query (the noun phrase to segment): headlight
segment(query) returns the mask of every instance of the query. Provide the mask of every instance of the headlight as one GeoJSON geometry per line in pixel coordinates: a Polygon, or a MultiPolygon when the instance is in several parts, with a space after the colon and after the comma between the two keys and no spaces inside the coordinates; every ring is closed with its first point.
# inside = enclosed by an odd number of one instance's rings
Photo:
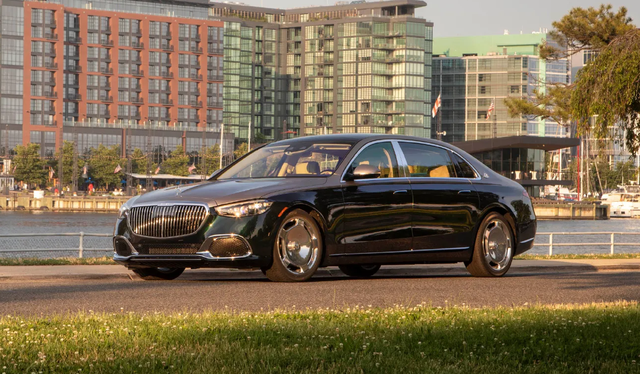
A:
{"type": "Polygon", "coordinates": [[[119,217],[120,219],[124,218],[128,215],[129,211],[129,207],[125,204],[122,205],[119,210],[119,217]]]}
{"type": "Polygon", "coordinates": [[[216,207],[215,209],[218,214],[222,216],[235,217],[237,218],[261,214],[265,212],[269,209],[273,202],[268,200],[256,200],[242,203],[232,204],[216,207]]]}

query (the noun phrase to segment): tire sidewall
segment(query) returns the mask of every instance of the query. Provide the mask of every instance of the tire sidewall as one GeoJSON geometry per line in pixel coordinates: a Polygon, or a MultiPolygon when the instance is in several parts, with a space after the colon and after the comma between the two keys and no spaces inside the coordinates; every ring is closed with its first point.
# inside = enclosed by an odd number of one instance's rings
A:
{"type": "Polygon", "coordinates": [[[488,272],[492,275],[497,277],[502,276],[508,272],[513,261],[515,250],[515,236],[511,225],[504,216],[493,211],[484,218],[478,230],[476,237],[474,249],[474,255],[481,263],[486,270],[488,272]],[[483,244],[483,238],[484,232],[489,223],[495,219],[500,220],[507,228],[511,239],[512,247],[510,258],[504,269],[498,271],[492,268],[485,260],[483,244]]]}
{"type": "Polygon", "coordinates": [[[324,247],[323,235],[319,225],[311,215],[300,209],[294,209],[286,215],[280,224],[274,236],[274,240],[272,254],[272,267],[264,273],[269,273],[276,269],[278,274],[287,281],[305,281],[311,278],[318,269],[323,257],[324,247]],[[294,217],[300,217],[308,224],[313,225],[318,235],[319,250],[317,262],[304,274],[294,274],[285,267],[281,260],[278,247],[279,233],[287,222],[294,217]]]}

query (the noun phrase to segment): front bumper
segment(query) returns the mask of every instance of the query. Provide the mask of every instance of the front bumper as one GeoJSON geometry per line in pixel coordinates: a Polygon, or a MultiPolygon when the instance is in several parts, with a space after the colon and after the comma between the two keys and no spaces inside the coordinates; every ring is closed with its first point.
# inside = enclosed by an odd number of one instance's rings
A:
{"type": "Polygon", "coordinates": [[[113,241],[114,249],[114,261],[130,268],[138,267],[168,267],[191,268],[214,267],[239,268],[257,268],[271,265],[274,232],[280,220],[277,215],[283,207],[276,207],[280,210],[272,209],[263,214],[240,218],[219,216],[212,210],[197,232],[179,237],[163,238],[140,236],[133,232],[127,222],[127,218],[119,218],[116,224],[113,241]]]}

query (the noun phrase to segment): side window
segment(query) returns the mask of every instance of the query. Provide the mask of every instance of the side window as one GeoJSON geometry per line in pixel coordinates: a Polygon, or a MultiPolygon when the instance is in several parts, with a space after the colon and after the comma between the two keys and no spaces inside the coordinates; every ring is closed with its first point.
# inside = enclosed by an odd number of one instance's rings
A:
{"type": "Polygon", "coordinates": [[[411,177],[449,178],[456,176],[453,164],[448,151],[444,149],[423,144],[400,142],[400,146],[404,154],[407,164],[410,178],[411,177]]]}
{"type": "Polygon", "coordinates": [[[399,177],[399,171],[396,156],[391,143],[389,142],[382,142],[367,146],[354,160],[351,164],[347,172],[352,174],[356,168],[361,165],[372,165],[378,168],[380,172],[380,178],[394,178],[399,177]]]}
{"type": "Polygon", "coordinates": [[[455,164],[455,168],[457,176],[461,178],[468,178],[472,179],[477,177],[477,176],[473,168],[465,161],[461,157],[454,153],[451,153],[455,164]]]}

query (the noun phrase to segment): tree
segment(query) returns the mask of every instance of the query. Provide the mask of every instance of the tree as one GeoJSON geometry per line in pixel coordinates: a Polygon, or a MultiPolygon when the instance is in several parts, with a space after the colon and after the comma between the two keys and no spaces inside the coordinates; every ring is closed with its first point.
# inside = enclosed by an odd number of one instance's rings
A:
{"type": "Polygon", "coordinates": [[[125,169],[122,165],[126,165],[126,159],[120,159],[120,150],[118,146],[107,147],[101,144],[97,148],[91,148],[89,162],[89,173],[93,179],[99,186],[103,186],[108,190],[110,185],[114,185],[121,182],[125,169]],[[122,169],[118,173],[113,173],[119,164],[122,169]]]}
{"type": "MultiPolygon", "coordinates": [[[[63,146],[62,154],[63,162],[63,185],[69,185],[73,184],[73,166],[74,146],[74,142],[64,141],[63,146]]],[[[78,158],[76,174],[79,182],[82,174],[82,166],[84,165],[84,161],[78,158]]],[[[58,164],[60,157],[60,151],[58,150],[55,155],[55,164],[51,167],[53,167],[57,175],[58,169],[58,164]]]]}
{"type": "Polygon", "coordinates": [[[188,170],[189,156],[185,155],[183,147],[179,144],[174,151],[170,155],[161,165],[163,173],[175,175],[180,176],[186,176],[189,174],[188,170]]]}
{"type": "Polygon", "coordinates": [[[632,154],[637,154],[640,143],[640,29],[635,29],[615,39],[607,46],[600,50],[598,57],[580,71],[571,98],[571,110],[578,124],[578,131],[585,132],[592,128],[595,137],[602,139],[611,136],[609,127],[619,123],[625,128],[626,144],[632,154]]]}
{"type": "Polygon", "coordinates": [[[45,161],[40,158],[40,145],[38,144],[30,143],[25,146],[20,145],[16,146],[16,155],[13,162],[15,166],[15,171],[14,176],[16,180],[24,182],[31,185],[43,186],[47,181],[47,172],[45,169],[45,161]]]}
{"type": "Polygon", "coordinates": [[[248,153],[248,147],[247,143],[240,143],[234,152],[234,159],[237,159],[241,157],[245,154],[248,153]]]}
{"type": "MultiPolygon", "coordinates": [[[[132,154],[130,155],[132,168],[132,173],[147,174],[147,156],[139,148],[135,148],[132,154]]],[[[153,172],[156,170],[154,169],[149,172],[153,172]]]]}
{"type": "MultiPolygon", "coordinates": [[[[627,14],[627,9],[623,7],[613,13],[611,5],[601,5],[600,8],[574,8],[559,21],[553,23],[554,30],[549,33],[554,44],[544,43],[540,48],[540,58],[547,60],[554,60],[568,57],[584,50],[599,50],[600,54],[579,73],[578,78],[574,84],[556,83],[552,84],[543,82],[546,86],[546,92],[536,91],[532,98],[509,98],[505,100],[510,116],[524,115],[544,119],[550,119],[562,125],[567,125],[573,121],[577,122],[579,133],[587,133],[591,128],[586,120],[593,115],[604,113],[598,124],[603,124],[606,116],[607,124],[613,124],[612,118],[629,118],[629,106],[610,106],[609,114],[597,105],[599,97],[593,95],[597,93],[607,97],[620,104],[634,97],[633,91],[637,86],[630,84],[633,78],[637,78],[637,56],[632,54],[625,58],[624,68],[629,67],[635,57],[635,69],[624,71],[616,65],[620,59],[615,58],[615,52],[619,53],[635,43],[629,35],[638,33],[627,14]],[[587,77],[601,80],[600,90],[593,90],[598,85],[587,77]],[[601,57],[608,54],[613,57],[606,62],[601,57]],[[604,81],[614,75],[615,79],[607,85],[604,81]],[[622,83],[627,83],[626,90],[619,91],[622,83]],[[620,46],[617,50],[611,50],[614,45],[620,46]]],[[[604,131],[595,131],[595,137],[606,138],[604,131]]]]}
{"type": "Polygon", "coordinates": [[[204,160],[200,159],[199,172],[207,176],[220,168],[220,148],[216,143],[215,145],[206,149],[204,153],[204,160]]]}

